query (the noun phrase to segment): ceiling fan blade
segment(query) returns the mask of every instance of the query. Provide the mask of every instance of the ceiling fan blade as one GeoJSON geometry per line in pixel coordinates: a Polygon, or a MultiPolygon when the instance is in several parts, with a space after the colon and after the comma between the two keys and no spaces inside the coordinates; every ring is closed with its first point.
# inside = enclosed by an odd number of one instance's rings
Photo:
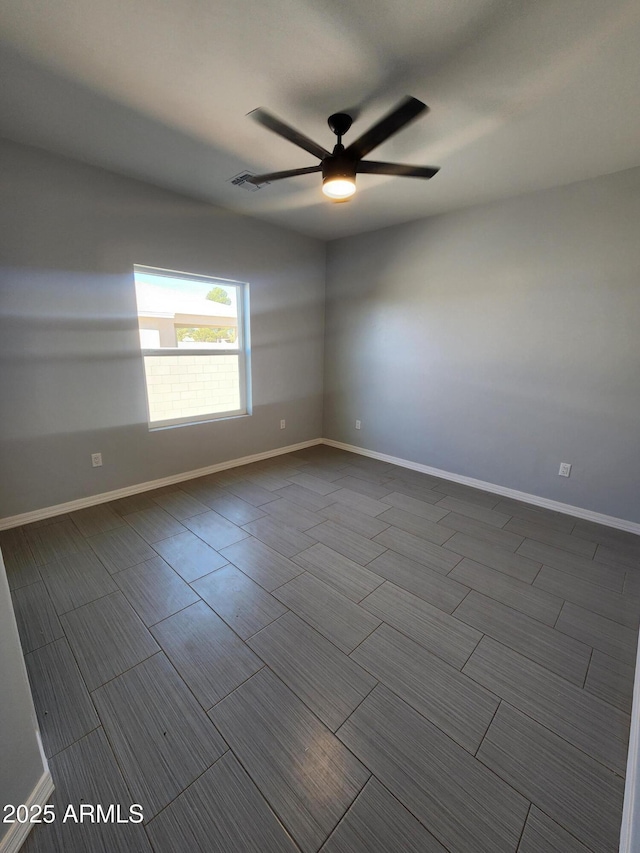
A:
{"type": "Polygon", "coordinates": [[[321,163],[319,165],[296,169],[256,175],[246,178],[247,182],[257,185],[295,176],[304,175],[322,171],[321,163]]]}
{"type": "Polygon", "coordinates": [[[412,97],[406,97],[400,104],[351,144],[346,150],[346,155],[362,158],[372,150],[413,120],[422,112],[429,109],[424,103],[412,97]]]}
{"type": "Polygon", "coordinates": [[[359,173],[364,173],[388,175],[414,177],[427,179],[431,178],[438,172],[440,167],[417,166],[406,164],[402,164],[371,161],[361,161],[357,164],[356,171],[359,173]]]}
{"type": "Polygon", "coordinates": [[[303,134],[266,111],[259,107],[248,114],[256,121],[263,126],[317,157],[323,159],[331,154],[325,149],[303,134]]]}

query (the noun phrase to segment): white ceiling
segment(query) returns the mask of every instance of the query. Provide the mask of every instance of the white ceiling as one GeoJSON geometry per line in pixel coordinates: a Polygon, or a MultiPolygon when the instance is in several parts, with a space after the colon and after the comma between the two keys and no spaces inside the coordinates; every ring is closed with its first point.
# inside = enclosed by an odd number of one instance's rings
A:
{"type": "Polygon", "coordinates": [[[640,165],[640,2],[636,0],[254,0],[4,0],[0,8],[0,134],[193,195],[318,237],[331,239],[464,206],[591,177],[640,165]],[[319,174],[285,180],[252,192],[230,185],[229,178],[245,170],[261,172],[316,164],[312,156],[250,121],[246,114],[261,105],[330,149],[335,140],[325,121],[330,113],[355,108],[360,114],[345,142],[354,139],[407,93],[427,102],[431,110],[368,157],[443,167],[432,181],[359,175],[357,195],[350,203],[335,205],[323,199],[319,174]]]}

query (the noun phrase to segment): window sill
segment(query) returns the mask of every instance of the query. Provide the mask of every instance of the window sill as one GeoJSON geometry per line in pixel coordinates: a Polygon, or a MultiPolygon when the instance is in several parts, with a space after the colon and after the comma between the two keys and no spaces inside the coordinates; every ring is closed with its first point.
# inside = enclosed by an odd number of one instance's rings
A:
{"type": "Polygon", "coordinates": [[[236,420],[251,417],[251,412],[239,412],[237,413],[224,414],[220,416],[204,416],[198,419],[152,423],[148,424],[149,432],[155,432],[163,430],[172,429],[183,427],[191,427],[224,421],[236,420]]]}

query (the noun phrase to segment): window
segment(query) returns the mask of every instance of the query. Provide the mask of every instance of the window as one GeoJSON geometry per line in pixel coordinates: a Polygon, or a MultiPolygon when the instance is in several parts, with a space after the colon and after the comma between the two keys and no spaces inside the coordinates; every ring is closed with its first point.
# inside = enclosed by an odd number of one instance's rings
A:
{"type": "Polygon", "coordinates": [[[140,340],[145,370],[150,428],[197,422],[246,414],[250,411],[247,396],[248,380],[248,284],[140,266],[134,266],[140,340]]]}

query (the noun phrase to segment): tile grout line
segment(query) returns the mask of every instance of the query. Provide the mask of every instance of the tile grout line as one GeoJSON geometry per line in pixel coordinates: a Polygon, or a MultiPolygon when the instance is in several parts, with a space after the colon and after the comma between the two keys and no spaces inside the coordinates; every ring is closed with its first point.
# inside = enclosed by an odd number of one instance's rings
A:
{"type": "MultiPolygon", "coordinates": [[[[227,749],[210,765],[206,768],[194,779],[164,806],[149,820],[143,821],[143,826],[146,828],[161,814],[200,779],[203,776],[222,759],[225,755],[231,751],[230,747],[227,744],[227,749]]],[[[150,844],[152,850],[155,850],[155,846],[151,843],[151,839],[148,835],[150,844]]],[[[223,738],[223,742],[226,743],[223,738]]]]}
{"type": "MultiPolygon", "coordinates": [[[[503,701],[502,697],[496,696],[498,703],[494,712],[474,753],[473,752],[473,757],[478,760],[478,753],[481,748],[494,720],[503,701]]],[[[480,684],[470,676],[467,676],[476,684],[480,684]]],[[[497,694],[491,694],[495,696],[497,694]]]]}
{"type": "Polygon", "coordinates": [[[93,700],[93,694],[104,687],[110,684],[122,676],[125,675],[135,669],[140,665],[148,661],[159,654],[163,654],[166,658],[166,655],[162,647],[156,642],[158,649],[151,654],[124,670],[111,677],[106,681],[95,687],[91,690],[87,687],[89,697],[93,700]]]}
{"type": "Polygon", "coordinates": [[[522,842],[523,835],[528,822],[531,811],[533,804],[533,802],[527,797],[529,801],[529,805],[522,828],[515,850],[518,851],[522,842]]]}
{"type": "Polygon", "coordinates": [[[582,687],[583,691],[586,687],[586,684],[588,677],[591,664],[593,657],[594,649],[592,646],[591,653],[589,659],[589,660],[585,673],[585,675],[582,687]]]}
{"type": "MultiPolygon", "coordinates": [[[[374,628],[349,652],[345,653],[349,659],[353,653],[383,624],[383,620],[379,620],[379,624],[374,628]]],[[[373,613],[369,615],[374,615],[373,613]]],[[[358,661],[353,661],[356,663],[358,661]]]]}
{"type": "MultiPolygon", "coordinates": [[[[572,684],[576,684],[567,678],[552,670],[545,664],[543,664],[531,657],[521,650],[514,648],[506,641],[497,639],[490,634],[485,633],[485,635],[496,642],[500,643],[514,652],[521,655],[530,661],[545,669],[572,684]]],[[[567,638],[581,644],[587,648],[592,649],[592,647],[585,643],[560,631],[557,632],[564,638],[567,638]]],[[[479,630],[463,620],[458,616],[455,616],[456,611],[460,605],[458,606],[451,615],[459,621],[475,630],[479,630]]],[[[539,620],[534,620],[540,625],[550,629],[551,630],[557,630],[545,623],[539,622],[539,620]]],[[[528,615],[526,614],[521,614],[520,611],[514,610],[519,615],[528,615]]],[[[470,592],[474,592],[473,588],[470,592]]],[[[504,605],[503,606],[508,607],[508,605],[504,605]]],[[[508,608],[513,610],[515,608],[508,608]]],[[[497,602],[501,604],[503,602],[497,602]]]]}
{"type": "Polygon", "coordinates": [[[49,755],[46,755],[48,761],[55,759],[68,749],[78,743],[86,737],[102,728],[102,722],[99,716],[96,711],[96,715],[100,723],[92,729],[85,733],[68,744],[61,749],[49,755]]]}
{"type": "MultiPolygon", "coordinates": [[[[565,606],[568,600],[563,598],[563,602],[557,617],[552,628],[555,630],[559,630],[557,627],[558,621],[559,621],[565,606]]],[[[562,632],[560,631],[560,633],[564,633],[562,632]]]]}
{"type": "MultiPolygon", "coordinates": [[[[462,674],[464,674],[462,672],[464,668],[478,647],[480,643],[482,640],[486,635],[485,633],[478,630],[479,629],[473,629],[479,631],[477,632],[481,635],[479,639],[470,653],[467,657],[465,661],[459,669],[458,671],[462,674]]],[[[459,603],[462,604],[462,602],[459,603]]],[[[469,594],[468,592],[467,595],[469,594]]],[[[467,597],[466,595],[465,598],[467,597]]]]}
{"type": "MultiPolygon", "coordinates": [[[[501,705],[503,704],[531,721],[552,735],[560,740],[569,747],[587,758],[606,771],[624,782],[625,778],[625,772],[619,772],[596,757],[583,748],[570,741],[565,737],[552,729],[549,726],[533,716],[531,712],[523,710],[500,696],[500,704],[494,715],[494,719],[501,705]]],[[[496,775],[500,774],[488,766],[482,760],[476,753],[474,757],[482,763],[496,775]]],[[[489,731],[489,726],[477,751],[479,751],[489,731]]],[[[526,797],[526,795],[519,791],[522,795],[526,797]]]]}
{"type": "Polygon", "coordinates": [[[566,834],[584,847],[587,853],[600,853],[591,846],[587,847],[586,843],[582,841],[572,832],[565,826],[556,819],[551,817],[538,803],[532,803],[532,806],[542,813],[550,821],[555,823],[563,829],[566,834]]]}

